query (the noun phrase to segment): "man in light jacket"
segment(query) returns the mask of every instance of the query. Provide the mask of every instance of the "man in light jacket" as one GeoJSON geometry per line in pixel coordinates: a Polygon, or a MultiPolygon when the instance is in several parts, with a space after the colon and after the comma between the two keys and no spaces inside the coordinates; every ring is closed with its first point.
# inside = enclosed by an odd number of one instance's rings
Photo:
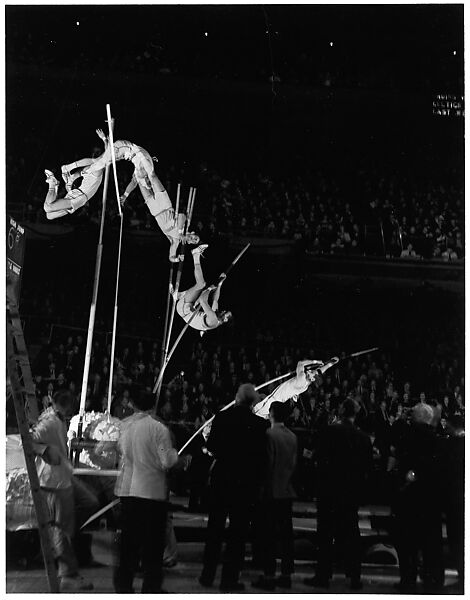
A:
{"type": "Polygon", "coordinates": [[[178,454],[172,445],[170,433],[167,427],[152,416],[155,400],[151,393],[144,392],[132,400],[135,413],[123,420],[119,445],[121,453],[121,470],[115,488],[115,494],[120,498],[122,514],[119,564],[114,573],[114,585],[116,593],[133,593],[133,580],[140,561],[143,573],[142,593],[160,593],[163,579],[162,567],[167,519],[169,490],[167,480],[167,471],[178,463],[178,454]]]}

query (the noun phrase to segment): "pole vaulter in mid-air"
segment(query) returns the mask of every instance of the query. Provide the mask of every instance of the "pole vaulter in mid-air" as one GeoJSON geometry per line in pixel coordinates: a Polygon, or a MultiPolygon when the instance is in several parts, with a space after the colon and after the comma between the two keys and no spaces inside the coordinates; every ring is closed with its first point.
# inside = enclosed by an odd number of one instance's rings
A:
{"type": "MultiPolygon", "coordinates": [[[[111,148],[107,137],[101,129],[96,129],[97,134],[103,141],[105,145],[105,152],[95,159],[87,158],[61,166],[62,176],[66,185],[67,195],[63,198],[57,199],[59,183],[51,170],[45,170],[46,178],[49,188],[44,205],[44,209],[49,220],[56,219],[72,213],[84,205],[94,196],[100,185],[105,167],[113,162],[113,154],[115,162],[126,159],[134,164],[134,171],[131,181],[124,192],[120,197],[121,205],[125,202],[130,192],[138,186],[146,204],[164,234],[170,242],[169,261],[178,262],[178,247],[183,240],[181,232],[187,215],[181,214],[175,214],[170,198],[165,188],[155,172],[153,159],[145,149],[127,140],[116,140],[111,148]],[[80,176],[82,180],[77,188],[72,188],[73,184],[80,176]]],[[[196,234],[187,232],[184,241],[191,244],[198,244],[200,240],[196,234]]]]}

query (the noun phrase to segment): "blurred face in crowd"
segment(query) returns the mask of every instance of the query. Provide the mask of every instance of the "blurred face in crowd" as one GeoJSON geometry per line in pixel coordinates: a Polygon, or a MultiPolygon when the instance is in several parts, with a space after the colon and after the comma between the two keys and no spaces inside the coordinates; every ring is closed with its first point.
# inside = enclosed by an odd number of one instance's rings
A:
{"type": "Polygon", "coordinates": [[[69,401],[65,401],[60,404],[58,402],[54,401],[52,403],[53,409],[58,413],[59,413],[65,417],[68,416],[71,411],[72,407],[72,405],[71,400],[69,401]]]}

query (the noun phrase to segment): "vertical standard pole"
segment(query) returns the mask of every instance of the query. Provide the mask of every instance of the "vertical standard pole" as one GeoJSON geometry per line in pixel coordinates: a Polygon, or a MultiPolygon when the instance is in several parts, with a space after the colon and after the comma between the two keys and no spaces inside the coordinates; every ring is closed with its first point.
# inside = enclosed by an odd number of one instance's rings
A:
{"type": "MultiPolygon", "coordinates": [[[[109,141],[111,144],[111,155],[115,186],[117,204],[120,217],[120,227],[118,251],[118,256],[116,276],[115,299],[113,323],[112,341],[111,348],[110,367],[108,393],[107,414],[110,415],[114,369],[115,344],[117,324],[118,306],[118,299],[120,272],[121,252],[122,246],[123,214],[120,202],[119,186],[118,185],[117,176],[116,161],[114,149],[113,134],[112,128],[110,128],[110,137],[109,141]]],[[[108,117],[108,121],[112,121],[111,116],[110,105],[108,103],[106,107],[108,117]]]]}
{"type": "Polygon", "coordinates": [[[400,243],[401,251],[403,251],[403,245],[402,230],[400,225],[398,223],[398,230],[400,243]]]}
{"type": "Polygon", "coordinates": [[[89,316],[89,320],[85,359],[84,370],[82,384],[80,407],[79,413],[82,418],[85,411],[85,406],[90,364],[94,328],[96,308],[100,275],[103,246],[103,239],[104,221],[106,205],[107,192],[109,177],[109,166],[106,165],[103,192],[103,199],[100,229],[95,266],[94,283],[93,288],[92,299],[89,316]]]}
{"type": "MultiPolygon", "coordinates": [[[[177,300],[175,300],[179,291],[184,259],[185,239],[190,221],[194,201],[195,191],[192,187],[190,187],[186,215],[186,220],[184,228],[182,232],[183,238],[180,248],[179,261],[174,290],[175,297],[173,301],[168,325],[165,329],[165,334],[163,340],[163,348],[160,375],[154,388],[154,392],[156,395],[156,405],[158,405],[162,382],[163,373],[169,360],[168,354],[172,330],[176,309],[177,300]]],[[[170,301],[170,295],[168,298],[168,304],[170,301]]]]}
{"type": "MultiPolygon", "coordinates": [[[[109,179],[109,165],[106,164],[103,188],[100,228],[95,265],[94,281],[93,285],[92,298],[90,309],[85,358],[80,401],[79,414],[79,420],[77,430],[77,437],[81,438],[83,431],[83,419],[85,411],[86,399],[93,338],[98,291],[100,276],[103,246],[103,237],[108,185],[109,179]]],[[[78,467],[80,450],[76,450],[74,460],[74,465],[78,467]]],[[[112,121],[108,121],[108,126],[110,132],[114,126],[112,121]]]]}
{"type": "Polygon", "coordinates": [[[153,390],[153,393],[156,394],[155,411],[156,412],[158,406],[159,396],[163,379],[164,372],[175,350],[194,317],[199,314],[202,309],[198,308],[193,311],[193,313],[190,318],[186,323],[176,340],[167,356],[165,361],[162,366],[159,376],[153,390]]]}
{"type": "Polygon", "coordinates": [[[383,244],[384,256],[386,256],[386,247],[384,234],[383,225],[383,223],[381,219],[379,222],[381,234],[382,242],[383,244]]]}
{"type": "Polygon", "coordinates": [[[113,324],[112,340],[111,349],[110,367],[107,411],[108,415],[110,414],[112,398],[112,392],[114,368],[115,345],[117,324],[118,306],[118,296],[120,272],[120,265],[122,241],[123,221],[123,215],[121,212],[120,219],[120,231],[119,240],[118,257],[116,278],[115,301],[113,324]]]}
{"type": "MultiPolygon", "coordinates": [[[[161,357],[161,366],[164,362],[166,342],[168,331],[168,322],[170,306],[172,300],[172,296],[171,292],[172,288],[174,271],[174,263],[172,262],[170,266],[169,282],[168,289],[168,293],[165,316],[164,332],[162,340],[161,357]]],[[[175,226],[179,225],[178,224],[178,216],[180,197],[180,192],[181,184],[178,182],[176,203],[175,222],[175,226]]]]}
{"type": "MultiPolygon", "coordinates": [[[[116,161],[114,145],[113,134],[113,129],[111,126],[109,129],[109,141],[111,153],[111,157],[113,169],[114,181],[115,185],[116,197],[119,215],[122,217],[122,210],[120,200],[119,188],[117,178],[116,161]]],[[[112,122],[111,112],[109,103],[106,106],[107,115],[108,119],[108,123],[112,122]]]]}
{"type": "MultiPolygon", "coordinates": [[[[179,261],[174,291],[175,297],[179,291],[179,288],[181,279],[184,256],[185,243],[185,239],[183,236],[183,240],[180,246],[179,261]]],[[[172,312],[171,312],[167,335],[164,339],[165,345],[162,366],[165,361],[168,352],[171,335],[175,312],[176,300],[173,298],[172,312]]],[[[188,217],[192,195],[192,188],[190,188],[187,213],[187,216],[188,217]]],[[[187,217],[186,222],[186,225],[182,233],[185,234],[188,220],[187,217]]]]}

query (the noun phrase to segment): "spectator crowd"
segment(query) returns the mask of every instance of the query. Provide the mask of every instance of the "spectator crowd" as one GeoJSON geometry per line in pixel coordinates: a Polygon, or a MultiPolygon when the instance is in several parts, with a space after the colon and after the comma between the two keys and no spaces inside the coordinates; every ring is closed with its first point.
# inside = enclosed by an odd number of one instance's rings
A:
{"type": "MultiPolygon", "coordinates": [[[[374,255],[407,259],[430,259],[448,262],[464,258],[464,209],[463,190],[459,187],[456,175],[448,183],[428,181],[421,186],[413,179],[368,169],[354,175],[354,180],[318,170],[306,171],[303,175],[274,177],[258,172],[250,174],[226,173],[201,163],[198,170],[198,194],[200,198],[193,221],[195,232],[206,241],[222,234],[280,239],[294,243],[299,251],[314,255],[374,255]]],[[[154,221],[138,190],[131,194],[125,208],[125,227],[130,231],[156,231],[154,221]]],[[[32,201],[24,206],[21,213],[22,222],[31,223],[45,220],[42,208],[44,192],[37,191],[32,201]]],[[[100,203],[95,199],[81,209],[75,222],[100,221],[100,203]]],[[[171,166],[161,177],[172,195],[172,182],[181,177],[181,171],[171,166]]],[[[131,176],[120,171],[120,190],[125,188],[131,176]]]]}
{"type": "MultiPolygon", "coordinates": [[[[372,437],[377,470],[385,471],[391,452],[392,441],[412,407],[418,402],[432,406],[438,431],[445,432],[446,420],[454,414],[465,414],[463,367],[458,358],[440,359],[436,355],[429,366],[428,386],[424,389],[412,380],[400,380],[395,376],[390,354],[381,351],[352,359],[345,358],[337,366],[326,372],[319,383],[310,387],[296,402],[292,402],[286,424],[301,433],[301,448],[308,450],[312,437],[324,426],[336,422],[340,417],[345,400],[354,399],[360,407],[356,423],[372,437]]],[[[190,432],[201,425],[232,400],[240,384],[245,382],[257,385],[294,369],[298,360],[315,356],[313,349],[305,351],[292,347],[278,348],[272,347],[268,344],[244,346],[216,345],[199,342],[193,343],[183,371],[178,372],[164,385],[159,404],[159,414],[165,421],[183,425],[190,432]]],[[[43,347],[33,365],[39,411],[49,408],[55,391],[68,389],[77,397],[74,413],[78,412],[86,339],[84,335],[71,335],[43,347]]],[[[160,371],[160,348],[158,342],[136,340],[133,344],[119,345],[116,351],[111,414],[121,419],[132,414],[131,401],[139,389],[152,390],[160,371]]],[[[103,412],[107,409],[111,346],[96,340],[92,351],[85,410],[103,412]]],[[[297,481],[299,494],[308,496],[311,492],[301,474],[297,481]]],[[[268,395],[274,388],[274,384],[262,391],[268,395]]]]}

